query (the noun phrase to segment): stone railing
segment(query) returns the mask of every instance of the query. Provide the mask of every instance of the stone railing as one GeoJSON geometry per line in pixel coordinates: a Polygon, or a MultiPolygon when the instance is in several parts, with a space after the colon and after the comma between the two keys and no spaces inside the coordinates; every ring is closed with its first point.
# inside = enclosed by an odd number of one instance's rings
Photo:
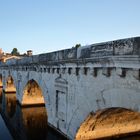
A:
{"type": "Polygon", "coordinates": [[[15,66],[21,65],[40,64],[48,64],[61,62],[65,61],[66,62],[73,61],[77,61],[85,59],[94,59],[96,60],[103,57],[118,56],[122,57],[123,56],[139,56],[140,54],[140,37],[134,37],[136,38],[120,39],[122,40],[111,41],[103,43],[94,44],[85,46],[78,48],[74,48],[62,50],[54,52],[35,55],[29,57],[25,57],[19,60],[12,60],[5,64],[3,65],[17,65],[15,66]]]}

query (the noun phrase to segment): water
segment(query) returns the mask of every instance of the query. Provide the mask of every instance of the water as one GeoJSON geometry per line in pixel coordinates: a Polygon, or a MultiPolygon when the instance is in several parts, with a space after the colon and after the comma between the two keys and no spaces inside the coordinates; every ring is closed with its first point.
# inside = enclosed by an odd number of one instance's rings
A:
{"type": "Polygon", "coordinates": [[[0,115],[0,140],[13,140],[13,139],[8,130],[4,122],[4,121],[0,115]]]}
{"type": "MultiPolygon", "coordinates": [[[[14,140],[66,140],[66,138],[61,135],[57,132],[55,131],[47,125],[47,115],[45,107],[21,107],[16,101],[16,97],[15,93],[2,93],[0,90],[0,108],[1,114],[6,124],[6,125],[10,132],[13,137],[14,140]]],[[[8,137],[7,140],[10,140],[8,137]]],[[[7,138],[3,139],[6,140],[6,139],[7,138]]],[[[1,134],[0,136],[1,138],[1,134]]],[[[5,134],[6,136],[6,133],[5,134]]]]}

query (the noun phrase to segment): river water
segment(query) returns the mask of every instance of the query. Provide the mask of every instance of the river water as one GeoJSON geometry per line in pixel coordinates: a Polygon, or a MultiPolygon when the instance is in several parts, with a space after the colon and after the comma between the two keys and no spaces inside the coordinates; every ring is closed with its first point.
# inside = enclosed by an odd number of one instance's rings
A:
{"type": "Polygon", "coordinates": [[[13,140],[66,140],[68,139],[64,137],[47,125],[47,115],[45,107],[21,107],[16,101],[16,97],[15,93],[3,93],[1,89],[0,90],[0,110],[2,118],[0,118],[0,125],[2,130],[2,135],[0,133],[0,140],[6,140],[12,140],[11,135],[13,137],[13,140]],[[2,125],[1,126],[3,119],[5,123],[7,127],[8,128],[4,128],[4,125],[2,125]],[[7,132],[9,129],[10,134],[7,132]],[[3,139],[2,138],[2,137],[3,134],[3,139]],[[6,129],[6,133],[5,131],[6,129]]]}
{"type": "Polygon", "coordinates": [[[2,120],[2,116],[0,116],[0,140],[13,140],[13,139],[6,126],[3,119],[2,120]]]}

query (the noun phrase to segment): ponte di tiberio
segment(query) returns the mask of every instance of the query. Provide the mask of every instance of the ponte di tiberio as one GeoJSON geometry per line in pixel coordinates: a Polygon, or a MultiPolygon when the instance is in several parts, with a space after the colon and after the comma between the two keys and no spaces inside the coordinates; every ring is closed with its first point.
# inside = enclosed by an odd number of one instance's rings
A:
{"type": "Polygon", "coordinates": [[[77,48],[75,47],[68,49],[26,57],[16,60],[11,59],[5,63],[0,65],[0,70],[1,84],[5,93],[15,92],[17,100],[21,106],[43,104],[45,105],[48,118],[48,124],[68,137],[68,139],[74,139],[78,140],[100,138],[124,134],[127,133],[140,132],[140,55],[140,37],[135,37],[133,38],[123,39],[101,43],[93,44],[77,48]]]}

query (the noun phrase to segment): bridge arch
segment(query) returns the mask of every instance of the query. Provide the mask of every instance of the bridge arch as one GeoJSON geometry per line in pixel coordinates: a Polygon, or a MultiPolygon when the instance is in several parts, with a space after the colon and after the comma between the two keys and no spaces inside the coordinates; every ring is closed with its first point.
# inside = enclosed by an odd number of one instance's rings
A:
{"type": "Polygon", "coordinates": [[[0,87],[4,86],[3,85],[2,78],[2,74],[0,72],[0,87]]]}
{"type": "Polygon", "coordinates": [[[116,107],[111,107],[113,108],[108,108],[100,110],[99,110],[94,113],[91,112],[83,122],[78,130],[76,135],[75,140],[84,139],[102,139],[120,137],[130,137],[130,135],[135,135],[139,132],[140,128],[140,113],[138,112],[132,111],[134,110],[124,108],[116,107]]]}
{"type": "MultiPolygon", "coordinates": [[[[37,74],[39,73],[32,72],[30,73],[26,73],[26,77],[25,75],[20,77],[21,81],[19,85],[20,85],[19,88],[19,92],[17,93],[17,97],[18,101],[22,107],[23,103],[23,100],[25,87],[27,86],[28,82],[32,80],[35,81],[40,88],[42,92],[41,92],[43,96],[44,100],[45,107],[47,112],[47,114],[51,114],[49,109],[50,107],[50,98],[48,88],[44,79],[44,77],[42,77],[39,75],[37,74]]],[[[49,119],[49,116],[48,117],[49,119]]]]}
{"type": "Polygon", "coordinates": [[[24,87],[23,92],[22,100],[21,104],[24,105],[42,105],[44,104],[45,106],[45,99],[44,101],[43,91],[37,81],[33,79],[32,79],[28,81],[24,87]]]}
{"type": "Polygon", "coordinates": [[[6,78],[5,92],[16,92],[16,86],[15,81],[13,77],[14,76],[8,75],[6,78]]]}

